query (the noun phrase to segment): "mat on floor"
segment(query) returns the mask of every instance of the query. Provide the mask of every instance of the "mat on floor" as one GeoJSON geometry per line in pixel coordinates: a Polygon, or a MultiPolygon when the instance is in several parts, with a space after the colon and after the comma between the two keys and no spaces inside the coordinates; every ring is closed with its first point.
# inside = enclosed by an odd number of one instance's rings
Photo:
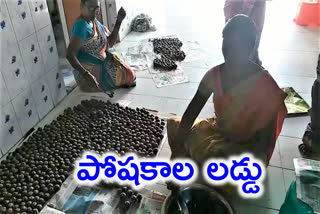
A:
{"type": "Polygon", "coordinates": [[[291,87],[285,87],[287,88],[282,88],[288,95],[285,101],[285,104],[288,110],[288,117],[303,116],[307,115],[310,108],[309,104],[291,87]]]}

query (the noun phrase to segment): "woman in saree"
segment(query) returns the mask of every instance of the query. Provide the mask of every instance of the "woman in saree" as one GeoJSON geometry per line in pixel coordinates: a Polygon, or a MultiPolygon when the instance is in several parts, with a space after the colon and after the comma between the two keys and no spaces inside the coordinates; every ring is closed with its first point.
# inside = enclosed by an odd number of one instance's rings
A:
{"type": "Polygon", "coordinates": [[[119,58],[118,54],[113,54],[110,50],[115,44],[117,40],[120,27],[126,15],[125,9],[121,8],[118,13],[117,20],[112,33],[95,18],[99,14],[100,8],[100,2],[97,0],[81,0],[81,14],[76,21],[72,29],[70,42],[67,53],[67,58],[74,69],[75,78],[81,90],[87,92],[109,91],[121,87],[134,87],[136,78],[135,74],[131,68],[119,58]]]}
{"type": "MultiPolygon", "coordinates": [[[[168,138],[169,143],[172,153],[171,159],[182,158],[189,158],[196,162],[199,166],[207,160],[211,158],[221,158],[225,159],[231,156],[249,153],[268,166],[269,162],[274,150],[277,138],[279,136],[287,110],[284,101],[287,94],[281,90],[268,72],[263,68],[250,60],[250,55],[254,48],[255,44],[256,33],[255,24],[246,15],[236,15],[228,21],[223,31],[223,44],[222,51],[226,62],[209,70],[202,79],[195,95],[181,118],[176,117],[169,120],[167,124],[168,138]],[[209,98],[212,94],[215,111],[215,116],[208,119],[196,119],[209,98]]],[[[168,188],[171,189],[176,187],[169,183],[168,188]]]]}
{"type": "Polygon", "coordinates": [[[262,64],[261,59],[260,61],[258,50],[260,43],[261,35],[263,30],[265,18],[266,4],[266,0],[226,0],[224,9],[225,19],[226,22],[231,18],[236,15],[240,14],[244,14],[248,16],[253,20],[256,25],[257,33],[256,41],[254,50],[251,57],[253,61],[260,65],[262,64]]]}

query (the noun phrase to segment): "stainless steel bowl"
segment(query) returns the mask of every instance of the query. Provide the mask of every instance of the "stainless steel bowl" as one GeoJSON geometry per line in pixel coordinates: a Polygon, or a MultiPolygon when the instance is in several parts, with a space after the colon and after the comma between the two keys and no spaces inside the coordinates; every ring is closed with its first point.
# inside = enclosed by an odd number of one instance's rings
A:
{"type": "Polygon", "coordinates": [[[190,187],[183,188],[176,194],[173,196],[171,193],[166,199],[162,207],[161,213],[164,214],[193,214],[191,213],[198,214],[233,214],[235,213],[230,203],[220,194],[211,188],[199,184],[197,184],[190,187]]]}

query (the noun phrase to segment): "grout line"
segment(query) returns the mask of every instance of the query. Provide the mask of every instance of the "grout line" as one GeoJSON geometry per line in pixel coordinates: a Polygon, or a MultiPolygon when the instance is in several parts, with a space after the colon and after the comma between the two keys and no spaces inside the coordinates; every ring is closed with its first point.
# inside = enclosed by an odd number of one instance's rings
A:
{"type": "Polygon", "coordinates": [[[295,172],[295,169],[285,168],[287,167],[281,169],[291,171],[295,172]]]}
{"type": "MultiPolygon", "coordinates": [[[[297,75],[293,75],[281,74],[271,73],[271,76],[274,76],[272,75],[277,76],[282,76],[286,77],[284,76],[295,77],[299,78],[303,77],[304,78],[317,79],[316,75],[314,76],[316,77],[309,76],[297,75]]],[[[316,70],[315,73],[316,74],[316,70]]]]}
{"type": "Polygon", "coordinates": [[[278,211],[280,210],[272,208],[269,207],[261,206],[254,204],[247,204],[255,207],[258,207],[271,210],[278,211]]]}
{"type": "Polygon", "coordinates": [[[278,145],[279,147],[279,156],[281,157],[279,157],[282,171],[283,185],[285,192],[286,190],[286,185],[285,181],[284,170],[283,171],[284,168],[282,166],[282,160],[281,156],[280,145],[278,145]]]}
{"type": "MultiPolygon", "coordinates": [[[[280,134],[280,137],[283,137],[295,139],[300,139],[302,141],[302,137],[296,137],[283,135],[280,134]]],[[[301,143],[302,143],[303,142],[301,142],[301,143]]]]}
{"type": "Polygon", "coordinates": [[[265,48],[261,48],[260,51],[262,50],[273,51],[284,51],[297,52],[302,53],[300,52],[307,53],[319,53],[319,51],[315,50],[310,51],[302,50],[293,50],[278,48],[270,48],[272,49],[265,48]]]}

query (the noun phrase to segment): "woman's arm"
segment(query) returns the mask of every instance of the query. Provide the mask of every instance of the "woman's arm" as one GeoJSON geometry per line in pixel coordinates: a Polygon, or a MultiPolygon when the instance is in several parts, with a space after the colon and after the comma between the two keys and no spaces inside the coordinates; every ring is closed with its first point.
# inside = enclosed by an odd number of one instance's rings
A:
{"type": "Polygon", "coordinates": [[[98,87],[98,84],[94,76],[82,66],[77,57],[77,54],[80,49],[82,45],[82,41],[80,37],[76,36],[72,36],[71,39],[70,43],[67,50],[67,55],[66,57],[69,62],[74,69],[75,69],[87,80],[88,84],[98,87]]]}
{"type": "Polygon", "coordinates": [[[209,98],[213,92],[213,74],[212,70],[209,70],[205,75],[201,81],[197,91],[195,95],[188,106],[184,114],[183,115],[181,122],[176,135],[174,141],[177,146],[176,151],[172,151],[173,155],[172,157],[174,158],[185,155],[185,150],[184,143],[190,132],[195,120],[199,114],[209,98]]]}
{"type": "Polygon", "coordinates": [[[108,42],[111,49],[115,44],[116,44],[120,28],[121,24],[122,23],[117,20],[113,30],[109,37],[108,38],[108,42]]]}
{"type": "Polygon", "coordinates": [[[86,71],[86,70],[81,64],[77,58],[77,54],[79,51],[82,45],[82,41],[80,37],[76,36],[72,36],[71,39],[70,43],[67,49],[67,55],[66,57],[72,66],[72,67],[78,71],[82,74],[83,74],[88,71],[86,71]]]}
{"type": "Polygon", "coordinates": [[[123,21],[126,16],[126,11],[121,7],[118,13],[117,19],[113,30],[112,31],[111,35],[108,37],[108,41],[111,48],[114,46],[117,41],[118,36],[122,21],[123,21]]]}

